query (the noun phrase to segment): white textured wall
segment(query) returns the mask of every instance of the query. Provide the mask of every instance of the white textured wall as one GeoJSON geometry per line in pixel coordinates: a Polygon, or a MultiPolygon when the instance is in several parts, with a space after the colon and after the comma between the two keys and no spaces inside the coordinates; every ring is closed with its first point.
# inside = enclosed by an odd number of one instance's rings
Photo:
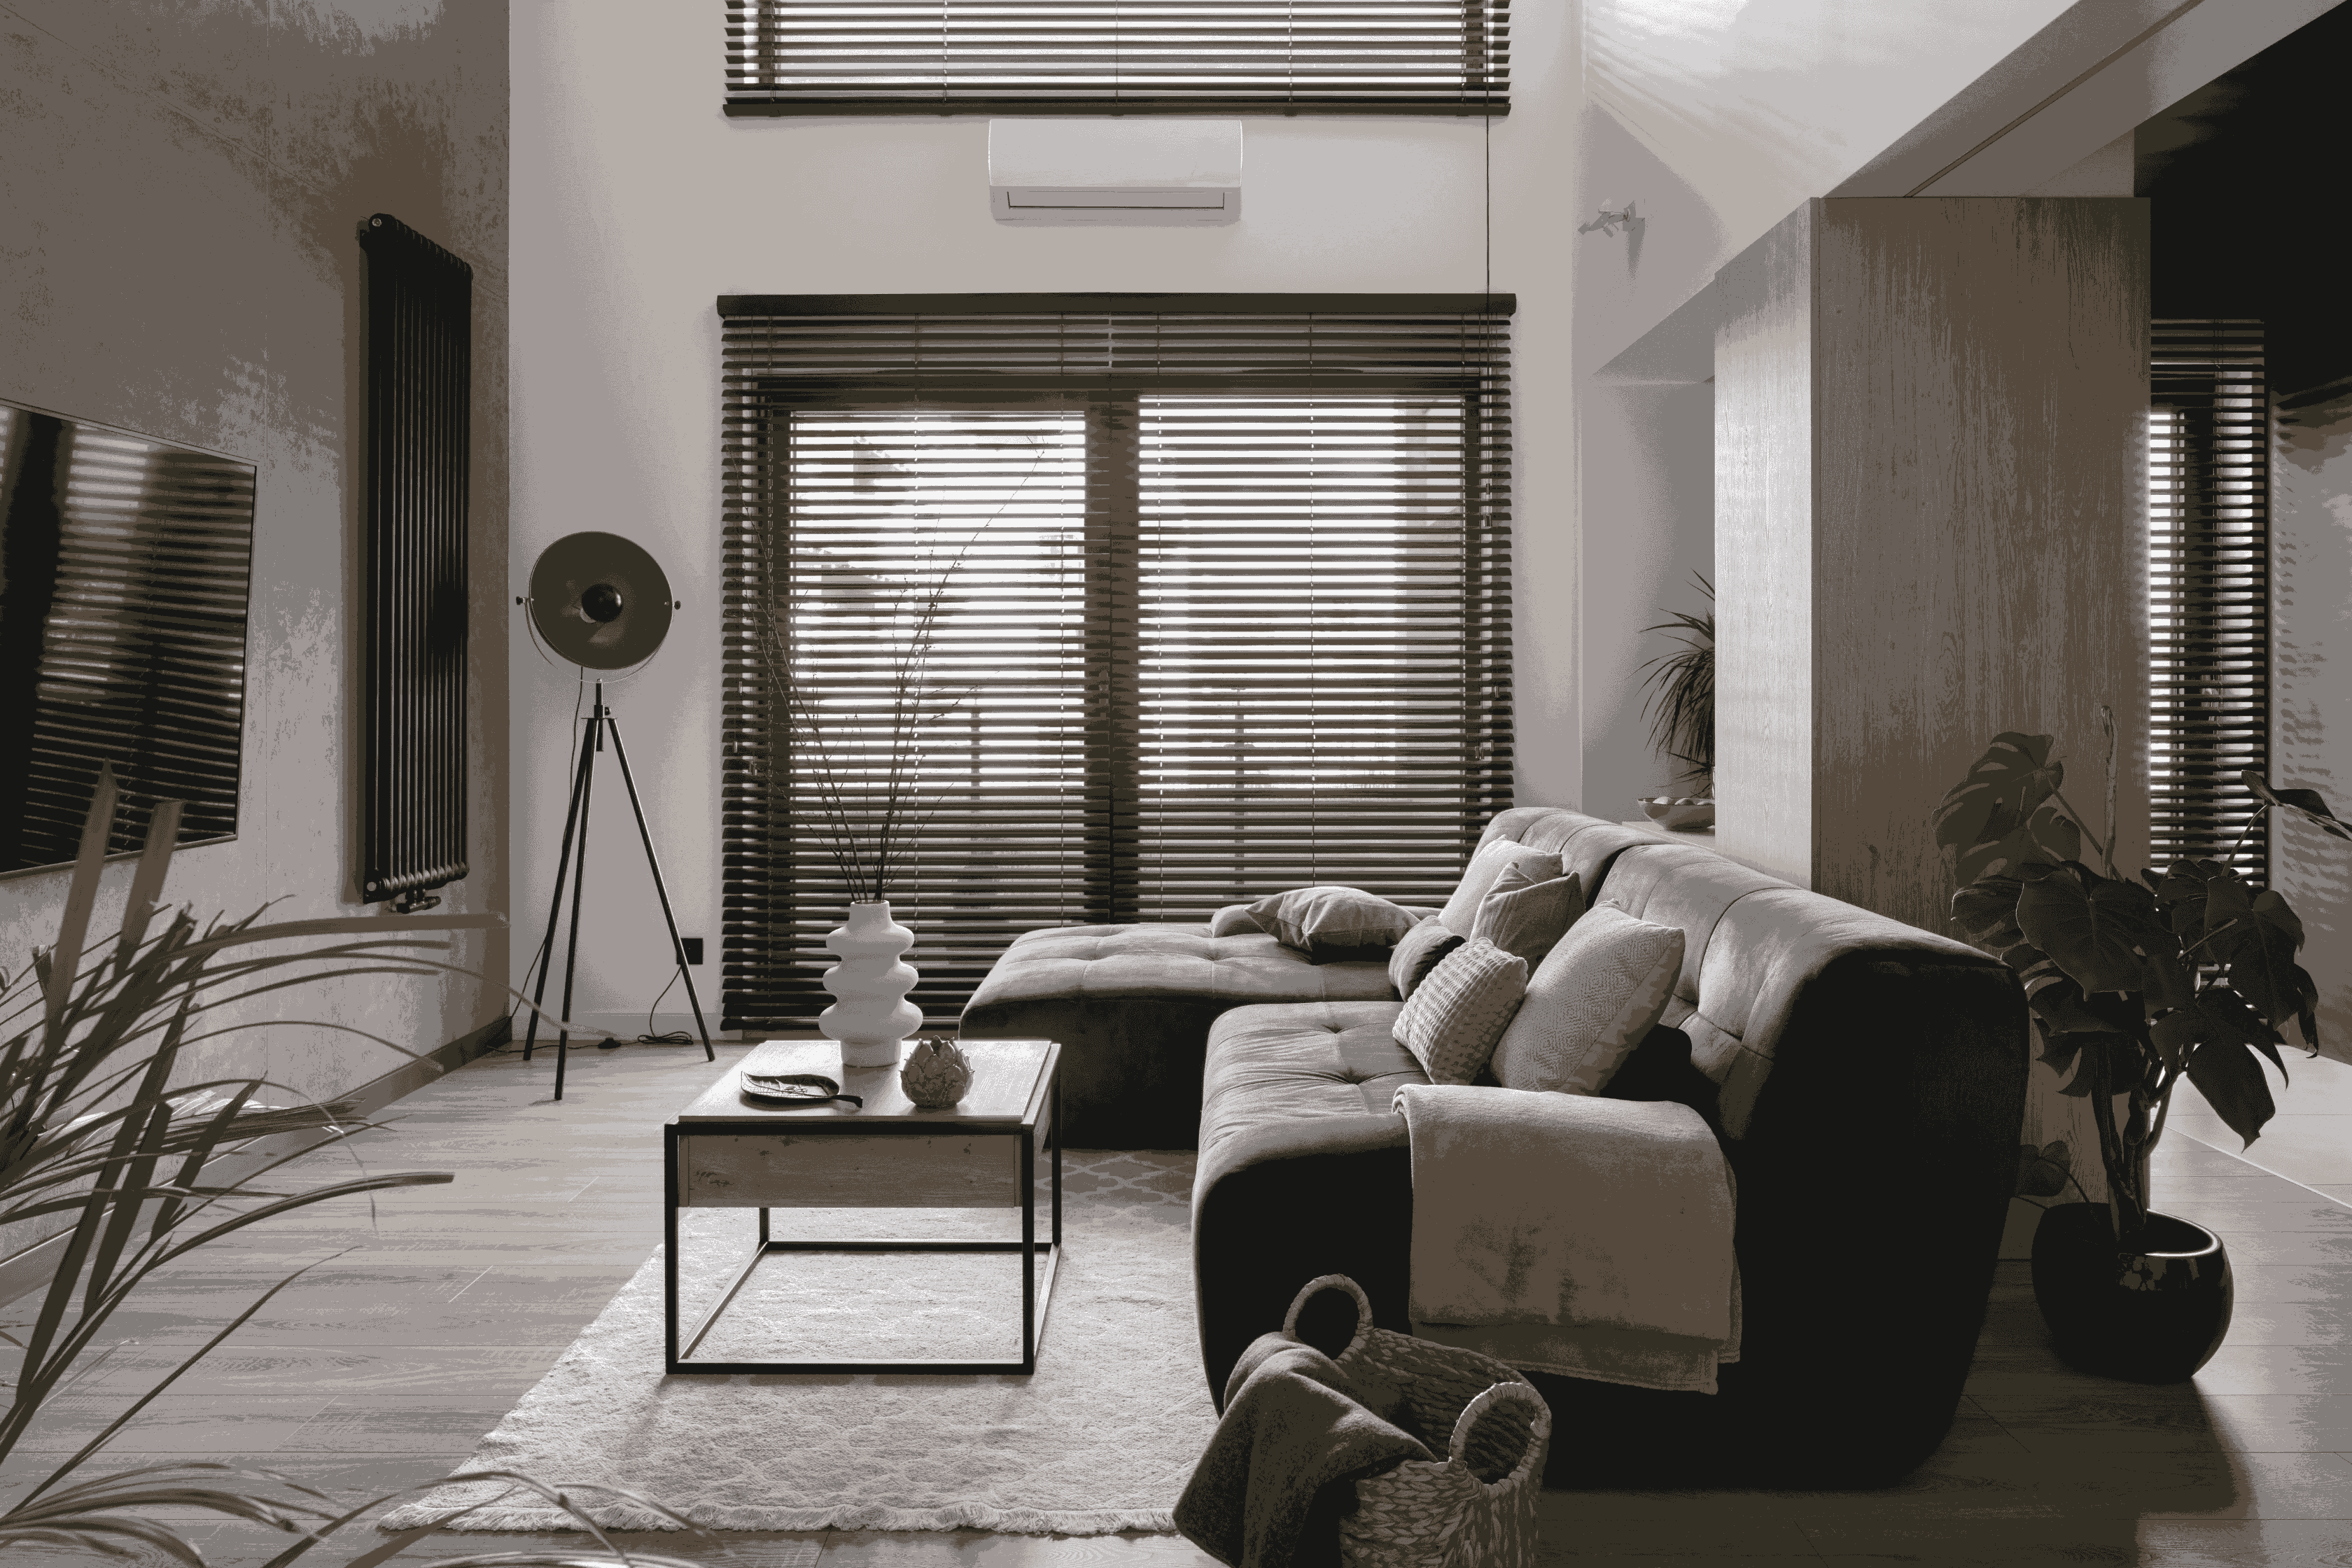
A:
{"type": "MultiPolygon", "coordinates": [[[[712,308],[719,293],[1054,290],[1475,291],[1486,282],[1483,195],[1489,149],[1476,120],[1255,119],[1246,122],[1244,216],[1232,227],[1020,229],[988,216],[984,119],[727,119],[721,114],[722,11],[706,0],[519,0],[513,6],[513,577],[519,585],[543,545],[575,529],[607,529],[640,539],[663,561],[687,606],[668,648],[615,699],[686,932],[711,938],[710,959],[695,975],[709,1005],[719,985],[719,325],[712,308]]],[[[1523,799],[1578,797],[1575,498],[1568,349],[1570,216],[1565,202],[1576,90],[1570,6],[1546,4],[1515,16],[1514,112],[1492,126],[1493,287],[1517,294],[1518,753],[1523,799]]],[[[619,1016],[650,1004],[668,975],[666,941],[624,806],[601,789],[582,938],[580,1014],[619,1016]]],[[[572,678],[538,659],[518,623],[513,629],[520,970],[544,921],[565,798],[572,678]]]]}
{"type": "MultiPolygon", "coordinates": [[[[240,918],[272,900],[284,919],[362,913],[350,895],[357,875],[359,555],[364,291],[356,224],[386,210],[464,257],[477,268],[472,533],[477,550],[471,877],[448,890],[445,910],[504,907],[505,647],[495,615],[505,549],[506,28],[504,0],[327,0],[305,6],[195,5],[167,0],[9,0],[0,22],[0,397],[236,456],[257,466],[240,837],[178,856],[164,898],[240,918]]],[[[501,1000],[474,981],[374,978],[281,994],[244,1016],[362,1027],[411,1050],[431,1050],[497,1015],[501,1000]]],[[[205,1046],[192,1065],[204,1072],[261,1073],[294,1089],[324,1097],[393,1069],[400,1058],[353,1035],[306,1025],[259,1028],[205,1046]]],[[[33,946],[54,942],[68,873],[46,870],[0,879],[0,965],[21,971],[33,946]]],[[[504,942],[471,933],[458,940],[457,961],[502,976],[504,942]]],[[[131,867],[109,868],[96,932],[113,930],[131,867]]]]}

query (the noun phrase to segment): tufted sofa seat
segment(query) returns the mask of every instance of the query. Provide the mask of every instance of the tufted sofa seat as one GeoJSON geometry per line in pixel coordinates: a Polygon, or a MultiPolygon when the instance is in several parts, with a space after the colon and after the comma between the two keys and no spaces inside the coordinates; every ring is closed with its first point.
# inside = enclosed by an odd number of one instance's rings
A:
{"type": "MultiPolygon", "coordinates": [[[[1211,938],[1204,923],[1155,923],[1051,928],[1024,934],[999,959],[961,1015],[960,1034],[971,1038],[1047,1037],[1061,1042],[1064,1130],[1072,1147],[1193,1148],[1201,1135],[1204,1054],[1211,1025],[1234,1008],[1255,1005],[1399,1001],[1382,963],[1347,962],[1317,965],[1265,933],[1211,938]]],[[[1617,855],[1633,845],[1654,842],[1649,835],[1578,814],[1524,807],[1497,815],[1478,842],[1505,835],[1559,856],[1590,893],[1617,855]]]]}
{"type": "Polygon", "coordinates": [[[1254,1004],[1393,1003],[1395,994],[1382,963],[1351,962],[1316,964],[1263,932],[1212,938],[1203,923],[1055,927],[1025,933],[1010,946],[975,993],[961,1018],[960,1034],[970,1038],[1050,1037],[1062,1043],[1061,1094],[1065,1137],[1073,1147],[1190,1148],[1199,1136],[1205,1046],[1210,1026],[1221,1014],[1254,1004]]]}
{"type": "MultiPolygon", "coordinates": [[[[1593,900],[1685,932],[1685,964],[1662,1024],[1606,1093],[1691,1104],[1715,1129],[1734,1173],[1744,1315],[1741,1360],[1721,1368],[1717,1395],[1660,1392],[1530,1372],[1555,1413],[1550,1478],[1576,1486],[1875,1486],[1901,1477],[1934,1450],[1950,1426],[1985,1310],[2013,1177],[2028,1061],[2022,994],[2007,969],[1962,945],[1755,872],[1695,846],[1663,844],[1570,811],[1503,813],[1488,828],[1583,864],[1593,900]]],[[[1223,1012],[1210,1026],[1193,1209],[1196,1301],[1207,1385],[1217,1395],[1233,1363],[1308,1279],[1342,1272],[1364,1286],[1380,1325],[1407,1332],[1413,1183],[1405,1126],[1388,1106],[1397,1083],[1425,1081],[1414,1059],[1387,1038],[1396,1002],[1251,1005],[1223,1012]]]]}

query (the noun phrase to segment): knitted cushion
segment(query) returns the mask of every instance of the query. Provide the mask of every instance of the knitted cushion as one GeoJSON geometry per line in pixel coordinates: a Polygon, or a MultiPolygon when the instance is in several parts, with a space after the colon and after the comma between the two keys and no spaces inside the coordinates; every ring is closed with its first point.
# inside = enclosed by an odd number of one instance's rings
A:
{"type": "Polygon", "coordinates": [[[1423,921],[1399,941],[1391,954],[1389,965],[1390,977],[1401,999],[1409,998],[1439,962],[1461,945],[1465,939],[1446,929],[1440,918],[1433,916],[1423,921]]]}
{"type": "Polygon", "coordinates": [[[1304,952],[1315,962],[1386,958],[1394,942],[1412,928],[1416,919],[1391,901],[1349,887],[1318,886],[1277,893],[1247,907],[1260,928],[1286,946],[1304,952]]]}
{"type": "Polygon", "coordinates": [[[1585,900],[1576,877],[1569,873],[1542,881],[1529,876],[1523,863],[1506,867],[1480,904],[1474,923],[1473,935],[1485,938],[1536,965],[1585,911],[1585,900]]]}
{"type": "Polygon", "coordinates": [[[1394,1024],[1394,1036],[1422,1065],[1433,1083],[1471,1084],[1486,1064],[1519,1003],[1528,979],[1526,961],[1479,939],[1471,939],[1439,963],[1405,1002],[1394,1024]]]}
{"type": "Polygon", "coordinates": [[[1472,937],[1477,909],[1505,868],[1517,863],[1535,880],[1549,880],[1563,874],[1559,857],[1531,849],[1510,840],[1498,838],[1486,843],[1472,858],[1456,889],[1442,910],[1440,917],[1448,929],[1465,938],[1472,937]]]}
{"type": "Polygon", "coordinates": [[[1651,924],[1605,904],[1589,910],[1556,944],[1524,987],[1527,995],[1491,1053],[1495,1077],[1506,1088],[1597,1094],[1659,1020],[1682,965],[1685,939],[1680,928],[1651,924]]]}

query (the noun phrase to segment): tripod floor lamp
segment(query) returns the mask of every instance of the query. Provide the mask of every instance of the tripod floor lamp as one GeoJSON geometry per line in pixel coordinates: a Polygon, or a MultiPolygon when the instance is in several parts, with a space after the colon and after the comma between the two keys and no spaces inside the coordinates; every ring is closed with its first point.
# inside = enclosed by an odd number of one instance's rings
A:
{"type": "MultiPolygon", "coordinates": [[[[527,604],[530,624],[548,652],[580,666],[583,683],[589,672],[641,669],[665,640],[677,603],[659,564],[639,545],[612,533],[588,531],[571,534],[546,547],[534,565],[527,604]]],[[[622,776],[666,923],[677,973],[683,978],[707,1060],[715,1056],[616,717],[603,700],[605,681],[600,672],[589,716],[582,729],[547,929],[537,959],[539,973],[523,1052],[528,1062],[534,1048],[568,880],[572,900],[566,941],[565,973],[558,1018],[571,1020],[596,760],[609,742],[622,776]]],[[[558,1024],[554,1099],[563,1097],[570,1032],[558,1024]]]]}

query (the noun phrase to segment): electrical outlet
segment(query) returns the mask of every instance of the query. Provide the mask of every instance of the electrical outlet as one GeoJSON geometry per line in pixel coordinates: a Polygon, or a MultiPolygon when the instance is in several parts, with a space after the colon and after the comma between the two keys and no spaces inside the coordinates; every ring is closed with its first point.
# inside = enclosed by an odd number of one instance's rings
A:
{"type": "Polygon", "coordinates": [[[704,939],[698,936],[680,938],[684,949],[687,963],[692,967],[703,964],[704,939]]]}

